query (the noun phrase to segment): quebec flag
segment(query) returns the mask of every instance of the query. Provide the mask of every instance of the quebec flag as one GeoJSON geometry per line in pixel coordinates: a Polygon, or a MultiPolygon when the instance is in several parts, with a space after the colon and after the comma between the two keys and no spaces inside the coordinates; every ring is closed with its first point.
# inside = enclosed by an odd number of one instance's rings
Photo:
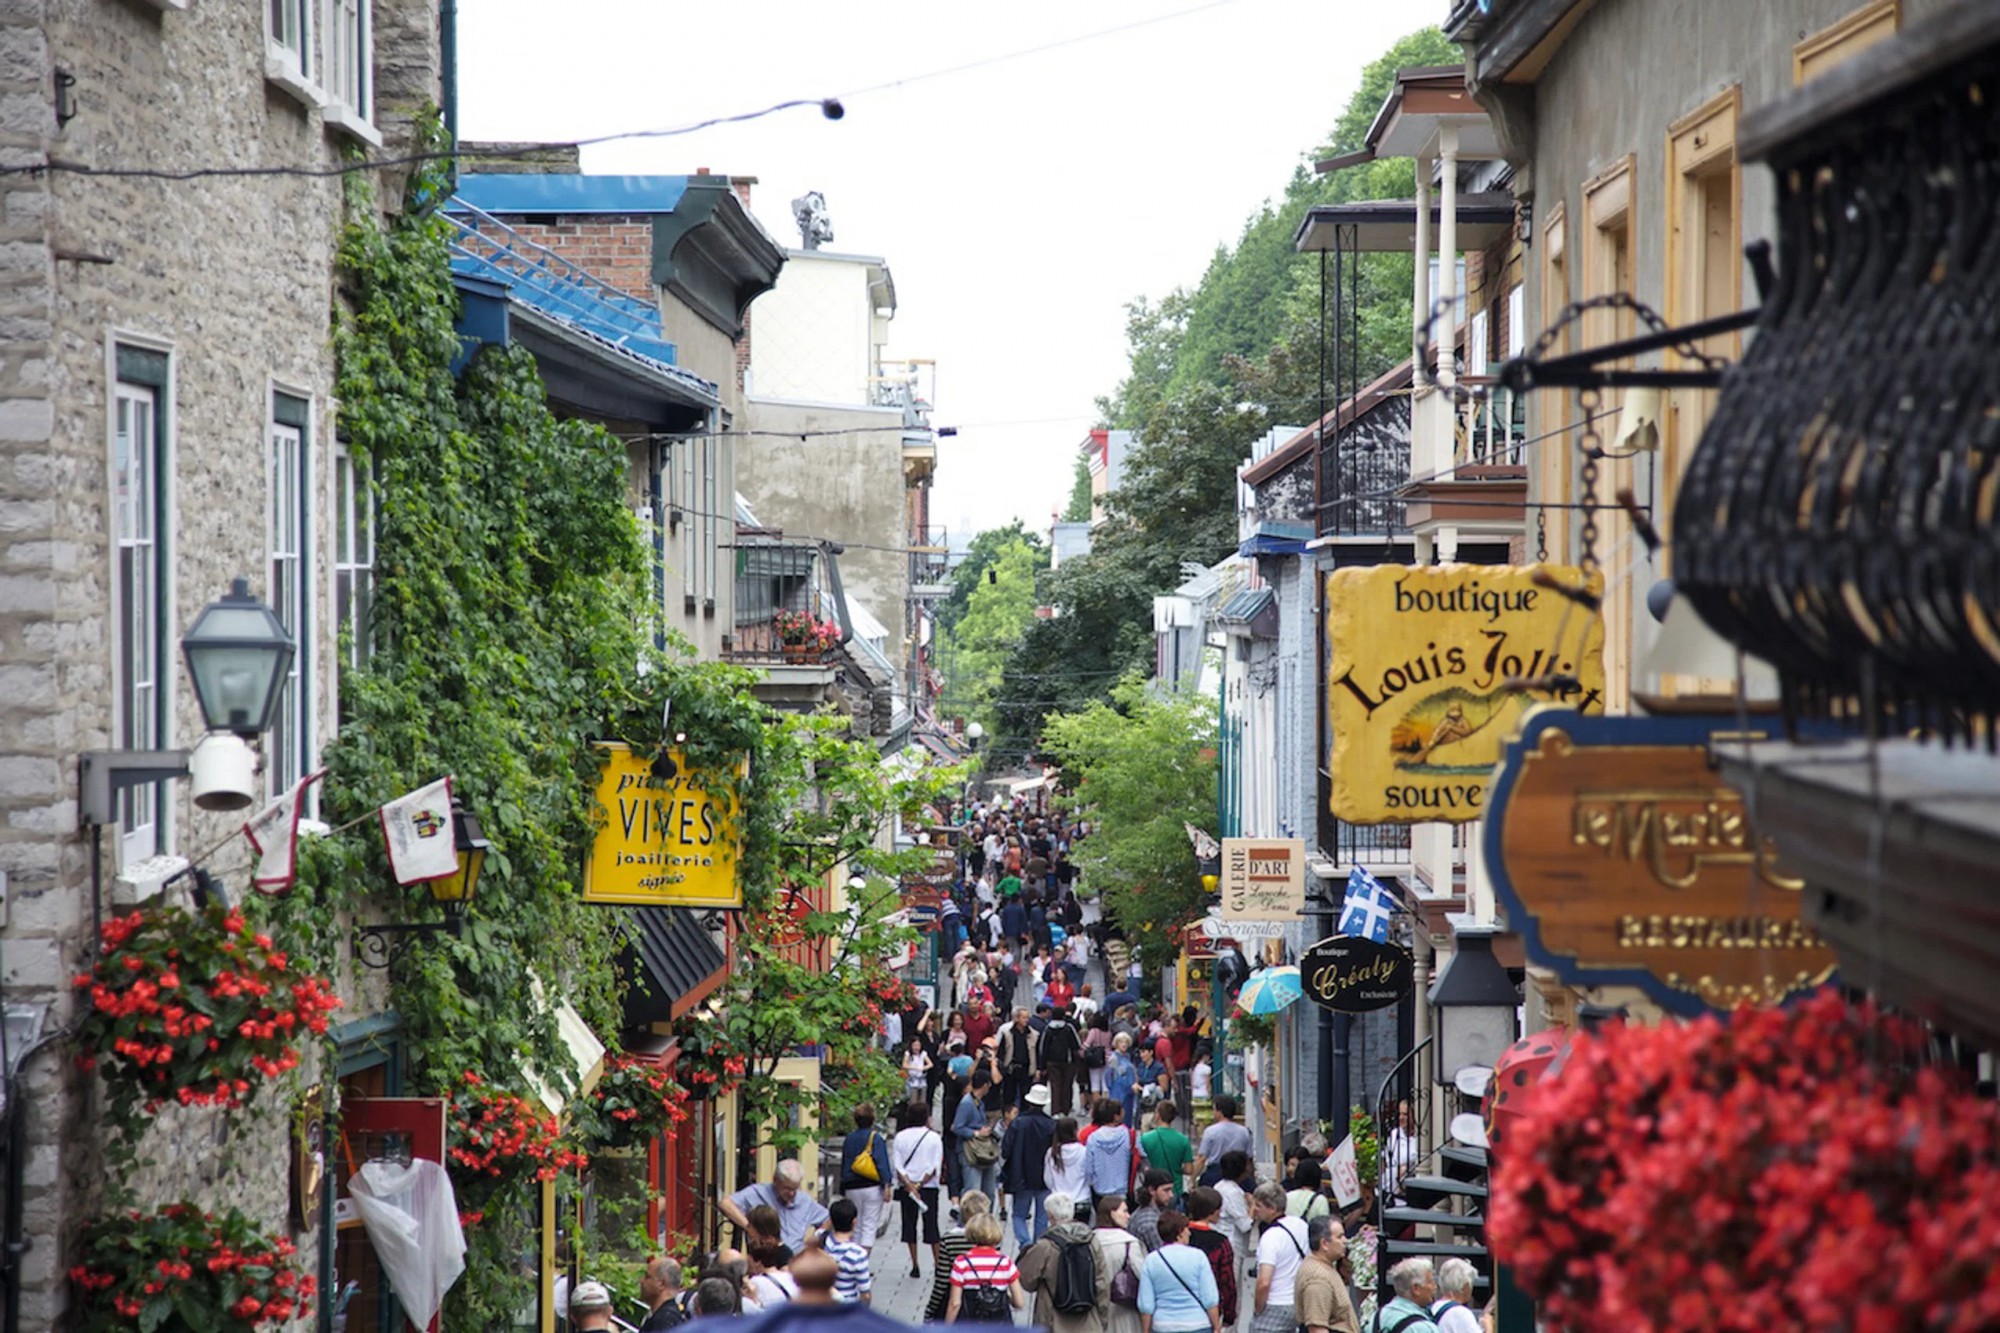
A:
{"type": "Polygon", "coordinates": [[[1366,869],[1356,865],[1350,873],[1337,930],[1340,934],[1370,939],[1378,943],[1387,943],[1391,917],[1397,906],[1395,896],[1366,869]]]}

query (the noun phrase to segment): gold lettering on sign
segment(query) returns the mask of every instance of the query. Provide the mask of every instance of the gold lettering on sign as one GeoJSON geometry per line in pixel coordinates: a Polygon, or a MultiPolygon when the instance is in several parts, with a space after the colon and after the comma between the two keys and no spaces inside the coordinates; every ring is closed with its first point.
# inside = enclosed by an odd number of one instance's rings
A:
{"type": "Polygon", "coordinates": [[[1597,848],[1609,857],[1643,865],[1660,884],[1680,890],[1692,887],[1706,868],[1720,866],[1753,866],[1761,879],[1776,888],[1796,892],[1804,889],[1804,881],[1784,874],[1775,866],[1775,852],[1768,839],[1756,839],[1739,797],[1712,788],[1578,791],[1573,808],[1571,839],[1574,846],[1597,848]]]}
{"type": "Polygon", "coordinates": [[[1626,949],[1760,949],[1788,950],[1824,948],[1826,944],[1806,922],[1757,916],[1723,917],[1672,914],[1638,915],[1629,914],[1618,917],[1617,928],[1618,947],[1626,949]]]}
{"type": "Polygon", "coordinates": [[[1385,983],[1394,979],[1397,970],[1394,960],[1387,958],[1376,958],[1344,974],[1332,965],[1322,968],[1313,974],[1311,981],[1314,993],[1322,999],[1331,999],[1349,990],[1371,981],[1385,983]]]}

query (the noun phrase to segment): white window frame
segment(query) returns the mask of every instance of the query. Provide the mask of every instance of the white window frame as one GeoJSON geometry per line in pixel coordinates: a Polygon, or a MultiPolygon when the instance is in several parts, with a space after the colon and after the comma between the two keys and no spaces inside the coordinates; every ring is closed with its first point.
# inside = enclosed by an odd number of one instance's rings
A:
{"type": "Polygon", "coordinates": [[[1525,349],[1525,289],[1523,284],[1517,284],[1508,291],[1508,327],[1506,357],[1510,359],[1520,356],[1525,349]]]}
{"type": "MultiPolygon", "coordinates": [[[[173,555],[174,362],[168,344],[116,334],[106,342],[107,381],[112,385],[107,420],[107,525],[110,537],[111,669],[113,684],[112,742],[118,749],[170,749],[174,743],[175,625],[173,555]],[[120,348],[166,358],[163,375],[131,379],[119,373],[120,348]],[[121,455],[141,462],[147,494],[135,509],[130,488],[122,482],[121,455]],[[148,593],[146,606],[133,606],[126,594],[128,560],[145,564],[139,584],[148,593]],[[142,408],[147,418],[138,450],[134,451],[130,428],[142,408]],[[135,651],[129,636],[147,639],[143,656],[135,651]]],[[[132,788],[120,795],[115,857],[119,870],[172,850],[174,835],[167,783],[132,788]]]]}
{"type": "Polygon", "coordinates": [[[358,668],[372,656],[374,645],[372,622],[375,583],[376,521],[372,478],[345,445],[335,440],[331,473],[332,493],[330,498],[331,578],[329,593],[335,637],[344,629],[354,629],[347,650],[336,664],[338,669],[358,668]]]}
{"type": "Polygon", "coordinates": [[[323,76],[324,102],[322,113],[324,122],[376,148],[384,141],[374,126],[373,0],[323,0],[323,76]]]}
{"type": "Polygon", "coordinates": [[[310,771],[313,738],[311,697],[314,642],[313,631],[311,489],[311,397],[306,394],[274,384],[267,414],[267,504],[268,602],[294,638],[295,649],[264,746],[267,793],[273,800],[310,771]],[[280,398],[303,405],[301,422],[280,420],[280,398]]]}
{"type": "Polygon", "coordinates": [[[265,31],[265,77],[307,106],[318,108],[327,100],[319,83],[320,0],[260,0],[265,31]]]}
{"type": "Polygon", "coordinates": [[[1488,342],[1489,328],[1488,309],[1482,308],[1474,312],[1467,326],[1465,361],[1465,374],[1469,376],[1485,376],[1489,366],[1488,342]]]}

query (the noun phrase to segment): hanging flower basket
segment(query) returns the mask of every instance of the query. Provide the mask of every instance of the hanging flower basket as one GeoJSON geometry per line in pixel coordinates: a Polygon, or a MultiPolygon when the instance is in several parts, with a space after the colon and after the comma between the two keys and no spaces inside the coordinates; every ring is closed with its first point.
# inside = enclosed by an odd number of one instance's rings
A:
{"type": "Polygon", "coordinates": [[[1728,1018],[1579,1035],[1562,1070],[1528,1087],[1524,1111],[1496,1156],[1489,1238],[1555,1327],[1638,1330],[1968,1330],[2000,1327],[2000,1207],[2000,1124],[1993,1103],[1975,1098],[1955,1071],[1917,1065],[1923,1049],[1915,1028],[1852,1009],[1828,991],[1787,1010],[1739,1010],[1728,1018]]]}
{"type": "Polygon", "coordinates": [[[688,1118],[683,1104],[687,1095],[670,1074],[655,1064],[629,1056],[610,1057],[589,1101],[598,1121],[598,1133],[607,1147],[620,1148],[646,1143],[670,1131],[688,1118]]]}
{"type": "Polygon", "coordinates": [[[451,1096],[449,1161],[466,1176],[507,1179],[530,1176],[539,1181],[552,1180],[565,1169],[586,1167],[587,1155],[564,1144],[560,1120],[541,1105],[522,1096],[490,1089],[479,1075],[467,1071],[460,1087],[451,1096]]]}
{"type": "Polygon", "coordinates": [[[149,1113],[168,1101],[193,1106],[241,1106],[260,1086],[297,1066],[306,1035],[325,1033],[329,1014],[343,1003],[325,979],[296,971],[268,935],[252,932],[241,915],[214,905],[195,914],[156,902],[104,923],[101,954],[91,971],[74,978],[90,1002],[79,1032],[80,1064],[104,1069],[114,1118],[127,1119],[141,1103],[149,1113]]]}
{"type": "Polygon", "coordinates": [[[239,1333],[279,1326],[310,1313],[317,1282],[292,1264],[295,1248],[289,1238],[267,1235],[236,1209],[219,1216],[180,1202],[146,1215],[138,1212],[98,1219],[86,1226],[77,1246],[78,1261],[68,1272],[79,1298],[73,1327],[85,1333],[108,1333],[112,1330],[154,1330],[163,1333],[239,1333]]]}

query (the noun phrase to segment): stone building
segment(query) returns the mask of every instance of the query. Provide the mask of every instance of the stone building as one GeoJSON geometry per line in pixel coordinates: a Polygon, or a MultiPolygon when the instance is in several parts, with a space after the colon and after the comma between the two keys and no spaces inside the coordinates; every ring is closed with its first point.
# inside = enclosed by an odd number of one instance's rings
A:
{"type": "MultiPolygon", "coordinates": [[[[24,0],[0,16],[0,263],[0,882],[5,883],[0,976],[12,1036],[5,1112],[20,1118],[26,1150],[8,1161],[3,1185],[23,1222],[6,1236],[6,1300],[16,1328],[64,1326],[66,1243],[103,1195],[88,1087],[57,1042],[23,1047],[23,1035],[56,1033],[76,1017],[68,980],[91,952],[93,910],[153,892],[197,849],[226,838],[239,818],[195,813],[183,781],[134,788],[102,826],[80,822],[79,755],[85,751],[183,749],[203,731],[176,645],[193,617],[240,576],[283,616],[300,649],[264,753],[264,788],[275,792],[312,768],[336,718],[338,630],[367,599],[367,502],[341,449],[333,397],[334,248],[343,213],[343,180],[327,173],[355,150],[392,155],[410,145],[413,115],[442,99],[439,6],[420,0],[270,0],[256,5],[117,0],[24,0]],[[288,167],[302,173],[227,174],[231,169],[288,167]]],[[[137,1184],[150,1196],[227,1199],[267,1220],[285,1217],[288,1155],[238,1143],[251,1122],[172,1110],[137,1184]]],[[[384,202],[399,198],[399,173],[363,171],[384,202]]],[[[296,1240],[310,1254],[319,1234],[309,1227],[296,1240]]]]}

